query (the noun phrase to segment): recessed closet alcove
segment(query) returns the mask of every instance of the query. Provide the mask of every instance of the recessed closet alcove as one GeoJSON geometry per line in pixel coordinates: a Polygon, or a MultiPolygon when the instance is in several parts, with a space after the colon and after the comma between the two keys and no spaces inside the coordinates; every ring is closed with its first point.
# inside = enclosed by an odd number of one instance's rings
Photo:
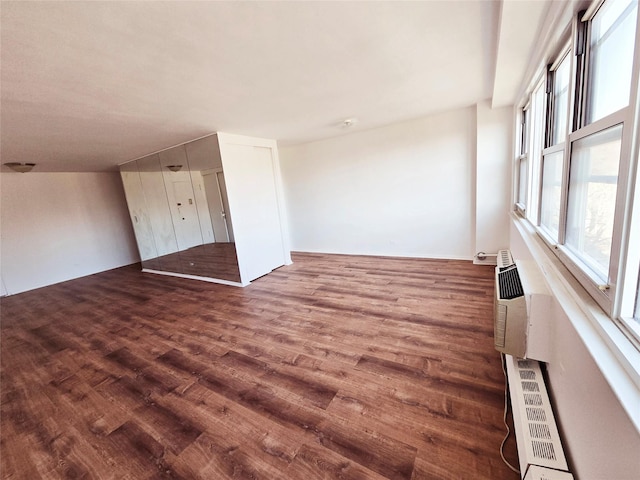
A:
{"type": "Polygon", "coordinates": [[[166,149],[123,164],[120,168],[128,206],[144,271],[243,286],[283,265],[291,263],[284,213],[277,146],[276,141],[223,133],[217,133],[166,149]]]}

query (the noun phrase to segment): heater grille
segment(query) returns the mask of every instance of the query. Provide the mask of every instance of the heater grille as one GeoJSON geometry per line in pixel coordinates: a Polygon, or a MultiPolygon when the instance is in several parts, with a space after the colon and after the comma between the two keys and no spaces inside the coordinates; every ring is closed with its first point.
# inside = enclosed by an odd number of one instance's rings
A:
{"type": "Polygon", "coordinates": [[[527,420],[531,421],[540,422],[546,422],[546,416],[544,408],[531,408],[529,407],[525,409],[527,418],[527,420]]]}
{"type": "Polygon", "coordinates": [[[511,299],[524,296],[524,292],[518,271],[516,265],[498,273],[498,278],[500,297],[502,299],[511,299]]]}
{"type": "Polygon", "coordinates": [[[549,442],[542,442],[534,440],[533,439],[532,444],[534,455],[536,457],[548,460],[556,460],[556,456],[554,448],[553,443],[549,442]]]}
{"type": "Polygon", "coordinates": [[[510,250],[506,249],[502,250],[499,250],[497,256],[497,264],[498,268],[502,269],[509,266],[514,264],[514,262],[510,250]]]}
{"type": "Polygon", "coordinates": [[[539,362],[527,359],[516,359],[507,354],[506,361],[509,379],[509,387],[513,408],[513,413],[521,471],[526,473],[528,466],[533,465],[567,471],[567,465],[555,420],[540,367],[539,362]]]}
{"type": "Polygon", "coordinates": [[[519,373],[521,379],[524,380],[535,380],[536,376],[535,375],[535,371],[531,370],[520,370],[519,373]]]}
{"type": "Polygon", "coordinates": [[[529,423],[529,428],[530,434],[532,438],[541,439],[551,440],[551,435],[550,430],[548,425],[544,423],[529,423]]]}
{"type": "Polygon", "coordinates": [[[524,400],[524,404],[528,406],[532,405],[535,406],[541,406],[543,403],[541,395],[537,394],[528,394],[524,393],[523,396],[524,400]]]}
{"type": "Polygon", "coordinates": [[[517,363],[518,369],[529,369],[533,368],[536,364],[536,362],[532,360],[524,359],[517,359],[517,363]]]}

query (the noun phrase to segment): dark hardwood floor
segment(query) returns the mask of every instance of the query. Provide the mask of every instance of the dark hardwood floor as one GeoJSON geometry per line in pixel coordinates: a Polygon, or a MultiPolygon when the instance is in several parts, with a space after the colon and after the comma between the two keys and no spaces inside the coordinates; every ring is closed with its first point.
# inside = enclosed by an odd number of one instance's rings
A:
{"type": "MultiPolygon", "coordinates": [[[[294,254],[294,262],[242,288],[141,273],[138,266],[127,267],[1,299],[1,474],[3,479],[157,479],[161,478],[246,479],[518,479],[500,460],[504,386],[499,354],[492,347],[493,269],[468,262],[308,254],[294,254]]],[[[517,465],[514,440],[507,443],[507,457],[517,465]]]]}

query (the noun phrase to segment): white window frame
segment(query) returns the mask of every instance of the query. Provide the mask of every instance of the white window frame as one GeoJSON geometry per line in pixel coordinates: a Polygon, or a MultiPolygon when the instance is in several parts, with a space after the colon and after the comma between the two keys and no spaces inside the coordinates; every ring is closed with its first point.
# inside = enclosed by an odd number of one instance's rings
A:
{"type": "MultiPolygon", "coordinates": [[[[638,91],[637,84],[640,47],[634,53],[634,66],[629,105],[624,108],[590,124],[583,126],[586,109],[586,89],[588,85],[589,53],[589,26],[587,32],[583,57],[585,64],[585,76],[580,84],[576,85],[578,62],[575,46],[570,43],[561,49],[552,68],[557,67],[569,49],[571,54],[569,113],[567,117],[567,138],[543,149],[539,167],[540,171],[538,188],[531,191],[537,191],[537,199],[530,199],[530,203],[541,205],[542,195],[542,170],[545,155],[563,150],[563,167],[562,192],[558,238],[553,238],[550,232],[540,224],[541,211],[539,207],[535,221],[537,232],[554,254],[559,258],[606,313],[614,317],[618,290],[617,286],[620,281],[621,244],[624,233],[625,213],[629,208],[626,198],[632,190],[629,185],[629,172],[632,165],[630,160],[636,120],[633,116],[637,108],[634,108],[638,91]],[[619,124],[623,124],[620,166],[618,177],[612,246],[609,262],[609,273],[606,283],[583,262],[565,246],[566,237],[569,178],[572,145],[579,140],[619,124]],[[581,104],[577,110],[575,106],[577,96],[581,104]],[[576,111],[580,117],[575,119],[576,111]]],[[[597,13],[604,2],[599,2],[598,8],[594,8],[590,15],[574,21],[572,38],[576,38],[580,21],[590,22],[597,13]]],[[[551,133],[552,121],[546,120],[545,125],[545,144],[552,143],[546,140],[551,133]]],[[[638,42],[640,26],[636,28],[636,42],[638,42]]],[[[545,118],[549,119],[552,114],[549,108],[545,118]]],[[[529,121],[532,129],[534,120],[529,121]]]]}
{"type": "Polygon", "coordinates": [[[542,166],[542,153],[544,149],[547,119],[546,82],[546,76],[543,74],[534,84],[530,97],[531,109],[530,119],[529,165],[528,172],[529,176],[528,183],[529,194],[528,199],[528,209],[526,218],[532,223],[537,226],[539,224],[542,166]],[[539,106],[542,111],[537,111],[539,106]],[[535,97],[540,94],[539,98],[535,97]]]}
{"type": "MultiPolygon", "coordinates": [[[[619,293],[617,301],[614,305],[613,317],[633,340],[636,346],[640,351],[640,52],[636,51],[634,73],[636,80],[636,95],[634,100],[635,110],[634,120],[635,124],[635,134],[631,144],[627,194],[625,201],[626,210],[624,220],[619,277],[619,293]]],[[[640,28],[640,19],[637,26],[640,28]]]]}
{"type": "Polygon", "coordinates": [[[530,126],[531,122],[530,115],[530,105],[528,101],[519,111],[518,132],[517,132],[519,140],[518,145],[518,152],[514,167],[514,209],[520,216],[525,217],[527,205],[529,174],[528,176],[529,164],[529,152],[530,126]],[[526,175],[524,183],[521,182],[522,163],[525,162],[525,171],[526,175]],[[525,185],[525,190],[523,196],[520,190],[521,185],[525,185]],[[524,203],[520,202],[521,196],[525,199],[524,203]]]}
{"type": "MultiPolygon", "coordinates": [[[[590,23],[605,2],[600,2],[590,15],[585,15],[574,23],[574,38],[580,22],[588,22],[584,54],[585,63],[585,74],[579,87],[582,91],[581,117],[574,131],[570,131],[567,141],[565,168],[566,180],[563,189],[563,194],[568,195],[568,173],[571,162],[571,147],[576,141],[617,125],[623,124],[621,149],[612,237],[612,247],[610,252],[608,277],[605,282],[566,247],[567,199],[563,199],[564,219],[561,214],[561,225],[558,245],[554,250],[566,266],[606,313],[615,318],[615,311],[618,298],[618,285],[620,281],[620,265],[622,260],[621,249],[625,232],[625,213],[630,210],[629,194],[632,189],[629,183],[630,178],[629,174],[632,164],[631,153],[636,121],[635,117],[638,88],[638,65],[640,61],[640,49],[636,48],[634,54],[634,66],[632,75],[629,105],[611,114],[585,126],[587,90],[589,84],[590,30],[590,23]]],[[[640,30],[640,14],[636,19],[636,46],[640,30]]],[[[576,81],[577,75],[573,74],[573,81],[576,81]]],[[[572,72],[575,72],[575,57],[572,72]]]]}
{"type": "Polygon", "coordinates": [[[568,173],[569,143],[565,138],[554,142],[552,138],[554,127],[554,116],[553,111],[555,107],[552,100],[554,93],[554,82],[549,80],[550,72],[554,72],[569,55],[570,66],[569,71],[569,90],[567,110],[566,127],[565,132],[571,132],[572,116],[572,106],[574,102],[575,78],[576,65],[571,56],[573,53],[571,40],[567,40],[556,57],[556,61],[547,69],[547,92],[548,98],[546,115],[548,120],[545,124],[545,147],[542,151],[540,170],[539,194],[540,198],[538,215],[536,224],[540,235],[549,246],[555,249],[563,237],[564,226],[566,222],[566,215],[567,189],[568,173]],[[562,166],[561,194],[558,231],[556,237],[541,223],[542,210],[543,178],[545,157],[549,155],[563,151],[562,166]]]}
{"type": "MultiPolygon", "coordinates": [[[[563,310],[597,366],[611,387],[636,429],[640,428],[640,320],[634,318],[640,311],[639,285],[640,279],[640,49],[640,12],[636,19],[636,37],[629,104],[626,111],[613,112],[611,118],[600,119],[601,123],[586,131],[583,123],[586,107],[582,105],[587,94],[576,79],[585,70],[588,51],[579,57],[576,39],[578,21],[591,19],[606,0],[594,0],[589,7],[585,1],[580,6],[588,7],[586,13],[569,24],[557,25],[557,36],[542,46],[547,55],[538,66],[538,72],[542,71],[553,59],[568,30],[571,30],[571,79],[568,138],[565,142],[564,181],[568,187],[569,155],[572,142],[604,128],[606,124],[617,120],[613,115],[622,115],[624,124],[616,203],[615,236],[611,242],[616,252],[610,259],[610,270],[614,272],[615,284],[602,292],[593,280],[565,256],[557,244],[550,242],[528,212],[525,218],[511,216],[515,227],[543,272],[555,299],[563,310]]],[[[522,101],[531,101],[533,87],[539,84],[538,74],[532,77],[522,101]]],[[[536,192],[531,190],[541,188],[541,184],[529,181],[527,202],[535,200],[536,192]]],[[[561,215],[566,214],[568,189],[563,187],[563,195],[561,215]]],[[[564,242],[566,219],[561,218],[560,233],[564,242]]],[[[578,6],[567,6],[565,11],[577,12],[578,6]]],[[[530,202],[527,206],[531,211],[534,207],[530,202]]]]}
{"type": "MultiPolygon", "coordinates": [[[[532,145],[535,135],[535,118],[533,92],[528,97],[530,111],[528,124],[530,144],[528,150],[529,174],[528,187],[527,207],[526,218],[534,227],[538,236],[610,318],[615,322],[640,351],[640,323],[632,318],[640,309],[638,294],[640,271],[640,248],[632,249],[629,245],[640,245],[640,174],[638,170],[638,158],[640,151],[640,62],[640,12],[636,18],[636,47],[634,53],[629,105],[590,124],[585,125],[589,83],[590,31],[591,21],[607,0],[597,0],[582,17],[573,20],[570,38],[554,57],[555,61],[548,71],[558,66],[568,51],[571,57],[569,102],[566,135],[564,140],[553,142],[547,140],[553,129],[549,101],[545,104],[544,145],[539,162],[534,162],[532,145]],[[623,125],[611,248],[608,274],[605,282],[565,245],[572,146],[579,140],[619,124],[623,125]],[[542,171],[545,155],[563,150],[562,192],[558,238],[554,238],[540,223],[542,198],[542,171]],[[579,56],[581,49],[576,43],[582,22],[587,22],[584,31],[584,48],[579,56]]],[[[536,90],[544,79],[532,83],[536,90]]],[[[547,83],[547,94],[550,89],[547,83]]]]}

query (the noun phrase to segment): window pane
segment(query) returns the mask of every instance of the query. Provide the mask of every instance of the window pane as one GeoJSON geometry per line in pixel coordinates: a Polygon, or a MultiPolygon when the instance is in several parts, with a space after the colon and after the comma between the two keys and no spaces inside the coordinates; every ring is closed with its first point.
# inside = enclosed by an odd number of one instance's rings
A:
{"type": "Polygon", "coordinates": [[[546,99],[547,95],[544,83],[542,81],[534,90],[531,97],[530,129],[531,134],[530,151],[528,158],[528,176],[527,180],[528,190],[528,201],[526,218],[532,223],[537,224],[538,220],[540,200],[539,193],[543,142],[546,125],[545,126],[546,110],[546,99]]]}
{"type": "Polygon", "coordinates": [[[571,158],[566,240],[566,246],[606,281],[608,274],[616,196],[622,132],[622,125],[618,125],[576,141],[573,145],[571,158]]]}
{"type": "Polygon", "coordinates": [[[522,111],[521,137],[520,150],[520,154],[526,154],[528,151],[528,139],[529,117],[529,110],[527,109],[522,111]]]}
{"type": "Polygon", "coordinates": [[[518,175],[518,196],[517,200],[518,204],[522,205],[526,205],[527,181],[527,157],[523,157],[519,160],[518,175]]]}
{"type": "Polygon", "coordinates": [[[568,111],[570,67],[570,54],[567,54],[555,71],[553,90],[553,123],[552,146],[565,141],[568,111]]]}
{"type": "Polygon", "coordinates": [[[591,123],[612,113],[628,105],[632,72],[637,8],[637,0],[608,0],[592,20],[590,67],[588,97],[588,123],[591,123]]]}
{"type": "Polygon", "coordinates": [[[640,280],[639,278],[638,285],[636,295],[636,306],[635,310],[634,319],[639,322],[640,322],[640,280]]]}
{"type": "Polygon", "coordinates": [[[541,224],[554,240],[558,239],[562,179],[563,159],[563,152],[559,151],[545,156],[543,161],[542,184],[541,209],[541,224]]]}

